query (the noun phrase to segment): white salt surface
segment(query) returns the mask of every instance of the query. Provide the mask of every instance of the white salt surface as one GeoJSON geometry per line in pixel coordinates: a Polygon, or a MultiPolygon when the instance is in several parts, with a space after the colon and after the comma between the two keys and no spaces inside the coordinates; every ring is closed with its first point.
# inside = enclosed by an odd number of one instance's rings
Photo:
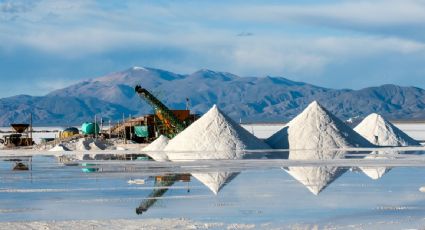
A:
{"type": "Polygon", "coordinates": [[[174,229],[242,229],[240,230],[260,228],[264,229],[267,228],[268,224],[262,225],[235,223],[209,222],[202,222],[181,218],[158,218],[156,219],[141,219],[131,220],[127,219],[107,220],[78,220],[70,221],[44,221],[22,222],[3,222],[0,227],[0,229],[13,229],[17,230],[36,229],[68,230],[75,229],[88,229],[86,230],[99,229],[124,230],[132,230],[145,229],[145,230],[174,229]]]}
{"type": "Polygon", "coordinates": [[[166,136],[162,135],[161,136],[144,148],[142,150],[144,153],[152,158],[156,161],[168,161],[168,159],[167,154],[163,151],[164,149],[167,145],[169,141],[169,140],[166,136]]]}
{"type": "Polygon", "coordinates": [[[214,105],[209,111],[183,131],[175,137],[169,141],[168,145],[163,149],[167,152],[169,160],[217,159],[239,159],[243,157],[242,152],[237,150],[253,149],[269,149],[269,146],[250,133],[224,114],[214,105]]]}
{"type": "Polygon", "coordinates": [[[395,126],[407,134],[411,137],[415,139],[420,141],[424,141],[425,139],[425,123],[393,123],[395,126]]]}
{"type": "Polygon", "coordinates": [[[249,132],[259,138],[265,139],[269,137],[284,127],[286,125],[283,123],[269,123],[271,124],[263,123],[265,124],[257,123],[254,123],[250,124],[241,124],[241,126],[247,130],[249,132]]]}
{"type": "Polygon", "coordinates": [[[59,221],[6,222],[1,223],[0,229],[4,229],[25,230],[29,229],[40,230],[65,230],[78,229],[85,230],[100,229],[123,230],[134,230],[143,229],[147,230],[180,229],[191,229],[195,230],[202,229],[207,230],[226,229],[239,230],[258,229],[347,229],[418,229],[418,226],[424,226],[425,222],[424,219],[416,216],[401,215],[395,220],[388,220],[388,216],[384,215],[376,218],[365,223],[361,218],[357,218],[350,216],[350,222],[341,217],[343,223],[333,223],[307,224],[303,222],[292,224],[277,224],[270,222],[248,223],[205,222],[192,220],[183,218],[167,218],[145,219],[136,219],[132,220],[128,219],[102,220],[81,220],[59,221]]]}
{"type": "Polygon", "coordinates": [[[324,108],[318,103],[318,102],[313,101],[304,111],[292,120],[282,129],[265,141],[274,148],[279,149],[330,149],[352,147],[373,147],[371,143],[354,131],[348,126],[324,108]]]}
{"type": "Polygon", "coordinates": [[[412,138],[392,124],[392,123],[385,119],[381,115],[374,113],[372,113],[362,120],[354,129],[358,133],[372,143],[379,146],[403,146],[420,145],[420,143],[412,138]]]}

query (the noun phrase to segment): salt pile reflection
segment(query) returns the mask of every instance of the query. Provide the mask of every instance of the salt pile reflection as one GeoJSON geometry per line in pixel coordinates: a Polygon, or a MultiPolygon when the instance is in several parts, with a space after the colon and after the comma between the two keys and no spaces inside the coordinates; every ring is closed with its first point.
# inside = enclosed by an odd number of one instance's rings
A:
{"type": "MultiPolygon", "coordinates": [[[[260,229],[259,224],[269,223],[270,227],[289,226],[293,224],[313,223],[325,228],[330,223],[343,225],[347,223],[362,222],[367,212],[369,222],[378,221],[396,221],[403,222],[404,217],[415,218],[419,221],[425,217],[425,194],[418,190],[423,186],[425,159],[419,152],[393,151],[373,149],[376,151],[325,151],[293,152],[272,150],[249,152],[253,159],[225,160],[210,159],[186,162],[174,162],[97,160],[77,161],[78,166],[66,166],[59,163],[53,157],[33,156],[32,171],[11,172],[14,162],[6,161],[6,157],[1,158],[0,165],[0,221],[20,221],[23,216],[28,220],[83,220],[88,218],[84,213],[90,213],[92,219],[111,219],[124,218],[129,219],[187,218],[198,221],[207,221],[231,223],[235,222],[253,224],[260,229]],[[373,181],[362,170],[385,168],[386,174],[373,181]],[[97,169],[90,173],[81,172],[83,163],[97,169]],[[142,184],[128,184],[128,180],[144,180],[142,184]],[[303,159],[289,159],[292,154],[302,155],[303,159]],[[359,218],[345,219],[342,224],[342,216],[358,216],[359,218]],[[409,167],[406,163],[416,162],[415,167],[409,167]],[[80,212],[83,206],[86,212],[80,212]]],[[[418,222],[409,222],[408,227],[415,227],[418,222]]]]}

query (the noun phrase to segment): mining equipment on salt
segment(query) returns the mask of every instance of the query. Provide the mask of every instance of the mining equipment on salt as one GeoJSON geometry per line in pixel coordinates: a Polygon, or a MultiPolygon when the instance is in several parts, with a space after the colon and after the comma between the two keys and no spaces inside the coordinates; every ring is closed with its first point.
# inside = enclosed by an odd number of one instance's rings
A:
{"type": "Polygon", "coordinates": [[[34,142],[32,138],[32,128],[31,124],[17,123],[15,124],[11,124],[11,128],[12,127],[14,131],[12,134],[3,136],[4,140],[2,138],[1,141],[6,147],[10,148],[19,147],[31,146],[35,143],[34,142]]]}
{"type": "Polygon", "coordinates": [[[115,135],[124,137],[125,140],[131,140],[137,143],[150,143],[162,135],[168,138],[171,138],[175,136],[196,120],[200,116],[197,114],[191,114],[187,105],[185,110],[172,110],[170,109],[156,97],[146,89],[139,85],[134,88],[136,93],[153,108],[154,112],[153,114],[148,114],[140,117],[128,119],[121,124],[111,127],[111,133],[115,135]]]}

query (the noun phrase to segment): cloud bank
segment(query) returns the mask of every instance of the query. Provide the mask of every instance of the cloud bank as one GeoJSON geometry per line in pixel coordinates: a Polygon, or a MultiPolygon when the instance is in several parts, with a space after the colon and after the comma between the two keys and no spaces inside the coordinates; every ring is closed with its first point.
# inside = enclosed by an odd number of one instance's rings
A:
{"type": "MultiPolygon", "coordinates": [[[[17,91],[8,92],[10,87],[22,81],[47,82],[52,79],[61,79],[60,82],[71,82],[123,69],[133,65],[150,66],[187,74],[203,68],[233,72],[240,75],[280,75],[293,79],[331,87],[346,88],[357,88],[375,84],[392,83],[425,87],[424,68],[419,64],[425,55],[425,2],[412,0],[404,1],[315,1],[311,2],[241,1],[224,2],[204,1],[199,2],[183,1],[55,1],[51,0],[23,1],[0,1],[0,58],[5,61],[0,63],[0,79],[15,79],[0,88],[0,96],[11,95],[17,91]]],[[[61,83],[51,86],[29,87],[25,92],[40,94],[48,88],[61,87],[61,83]]]]}

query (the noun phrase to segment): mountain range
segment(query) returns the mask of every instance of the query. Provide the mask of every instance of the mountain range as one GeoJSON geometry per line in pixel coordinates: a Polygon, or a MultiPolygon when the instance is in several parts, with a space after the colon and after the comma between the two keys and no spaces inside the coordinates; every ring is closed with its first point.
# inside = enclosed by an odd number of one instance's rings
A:
{"type": "Polygon", "coordinates": [[[139,84],[151,92],[170,108],[177,109],[186,109],[186,98],[190,98],[190,109],[195,113],[205,113],[214,103],[235,120],[245,122],[284,122],[288,121],[302,111],[311,101],[316,100],[341,119],[347,119],[353,117],[363,117],[374,112],[378,113],[389,119],[425,119],[425,90],[417,87],[403,87],[395,85],[385,85],[357,90],[345,89],[332,89],[301,82],[292,81],[282,77],[242,77],[229,73],[202,69],[191,74],[178,74],[159,69],[138,67],[133,67],[126,70],[109,74],[105,76],[83,81],[65,88],[53,91],[44,96],[19,95],[0,99],[0,126],[6,126],[11,123],[28,122],[31,113],[35,125],[74,125],[93,120],[95,115],[104,119],[116,121],[129,116],[134,116],[152,112],[152,108],[134,92],[134,86],[139,84]]]}

